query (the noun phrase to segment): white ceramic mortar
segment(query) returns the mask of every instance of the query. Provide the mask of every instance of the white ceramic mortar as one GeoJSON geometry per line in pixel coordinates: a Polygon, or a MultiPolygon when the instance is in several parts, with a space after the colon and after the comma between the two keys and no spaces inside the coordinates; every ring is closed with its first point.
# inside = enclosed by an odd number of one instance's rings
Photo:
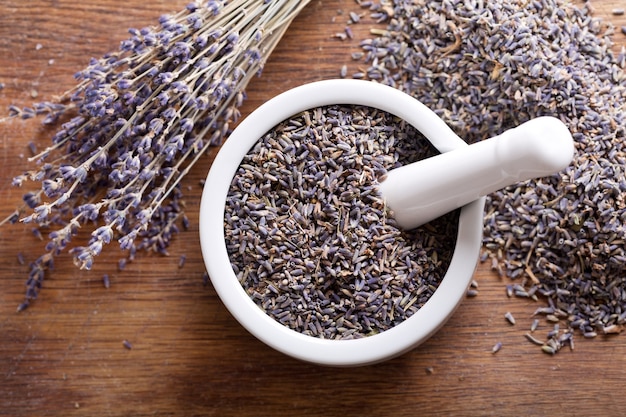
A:
{"type": "MultiPolygon", "coordinates": [[[[482,193],[463,197],[470,202],[461,208],[455,249],[448,269],[440,285],[428,301],[415,313],[401,324],[375,335],[353,340],[331,340],[305,335],[290,329],[269,316],[250,298],[233,272],[225,244],[224,223],[225,203],[230,185],[242,159],[259,139],[278,124],[300,112],[318,107],[339,104],[370,106],[394,114],[411,124],[427,138],[445,156],[461,155],[456,160],[462,163],[464,159],[458,150],[481,149],[475,145],[468,146],[431,110],[410,96],[396,89],[369,81],[349,80],[327,80],[304,85],[285,92],[266,102],[241,122],[221,148],[212,165],[205,184],[200,207],[200,238],[203,257],[212,283],[219,296],[230,312],[249,332],[274,349],[301,360],[330,366],[353,366],[375,363],[397,356],[414,348],[428,339],[448,320],[464,297],[475,270],[482,241],[484,198],[489,189],[481,188],[482,193]]],[[[520,140],[498,147],[489,146],[487,151],[478,151],[492,161],[491,172],[478,173],[478,179],[485,178],[492,192],[505,184],[498,182],[501,176],[508,176],[507,181],[512,184],[511,177],[523,173],[530,178],[534,172],[526,169],[527,164],[518,164],[517,154],[525,152],[533,146],[520,140]],[[498,152],[509,155],[514,173],[498,166],[498,152]],[[519,144],[518,148],[511,147],[515,142],[519,144]],[[489,179],[495,176],[498,181],[489,179]]],[[[398,205],[407,205],[407,212],[421,210],[413,206],[413,202],[401,202],[406,185],[398,181],[399,190],[398,205]]],[[[573,146],[568,158],[567,149],[559,154],[558,167],[572,158],[573,146]]],[[[556,125],[557,135],[568,136],[569,132],[562,132],[562,127],[556,125]]],[[[444,177],[448,166],[443,163],[444,170],[433,177],[444,177]]],[[[387,186],[390,197],[396,187],[387,186]]],[[[553,123],[548,123],[548,134],[552,133],[553,123]]],[[[555,146],[569,146],[567,141],[555,146]]],[[[553,153],[549,153],[548,160],[553,159],[553,153]]],[[[544,131],[534,136],[541,138],[544,131]]],[[[433,168],[423,165],[432,173],[433,168]]],[[[534,154],[525,159],[535,158],[534,154]]]]}
{"type": "Polygon", "coordinates": [[[200,207],[200,236],[202,252],[211,281],[220,298],[234,317],[251,333],[266,344],[283,353],[302,360],[326,365],[341,366],[365,365],[389,359],[412,349],[426,340],[439,329],[452,314],[464,296],[476,266],[482,239],[484,197],[461,208],[456,248],[447,272],[437,290],[425,305],[404,322],[379,334],[356,340],[328,340],[301,334],[277,322],[255,304],[238,281],[231,267],[224,237],[224,218],[225,202],[230,184],[241,161],[250,148],[265,134],[281,122],[300,112],[317,107],[338,104],[365,105],[389,112],[405,120],[425,135],[441,153],[467,145],[433,112],[415,99],[395,89],[371,82],[354,80],[330,80],[305,85],[288,91],[263,104],[239,124],[219,151],[212,165],[205,184],[200,207]]]}

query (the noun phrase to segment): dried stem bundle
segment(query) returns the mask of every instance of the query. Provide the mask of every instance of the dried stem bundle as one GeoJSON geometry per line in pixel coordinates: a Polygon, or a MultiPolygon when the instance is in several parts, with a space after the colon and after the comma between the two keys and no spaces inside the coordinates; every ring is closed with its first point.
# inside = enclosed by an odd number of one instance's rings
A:
{"type": "Polygon", "coordinates": [[[181,216],[179,183],[208,148],[221,143],[229,132],[229,124],[239,117],[238,109],[245,97],[244,90],[252,77],[260,73],[266,61],[292,20],[310,1],[251,0],[217,1],[197,0],[178,13],[161,17],[158,26],[130,30],[131,37],[122,43],[119,51],[91,60],[87,68],[75,75],[79,83],[56,102],[39,103],[30,108],[10,107],[10,117],[30,118],[42,115],[44,125],[64,121],[52,138],[52,145],[30,160],[39,162],[38,168],[15,177],[13,185],[20,186],[29,181],[40,183],[40,188],[24,195],[25,205],[0,224],[21,221],[35,224],[38,229],[51,229],[44,254],[32,263],[24,302],[17,308],[22,311],[38,294],[47,270],[51,267],[55,256],[68,249],[78,267],[89,269],[106,244],[116,239],[131,258],[138,249],[165,252],[181,216]],[[67,247],[81,227],[94,224],[87,246],[67,247]]]}

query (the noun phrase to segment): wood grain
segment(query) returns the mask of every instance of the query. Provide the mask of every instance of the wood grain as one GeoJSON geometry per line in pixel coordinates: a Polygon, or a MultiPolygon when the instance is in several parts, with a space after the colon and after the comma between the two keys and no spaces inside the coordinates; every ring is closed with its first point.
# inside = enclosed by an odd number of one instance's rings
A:
{"type": "MultiPolygon", "coordinates": [[[[626,340],[621,336],[576,341],[576,349],[549,357],[524,340],[536,303],[506,298],[503,281],[482,264],[476,272],[480,295],[464,302],[444,328],[421,347],[399,358],[378,365],[345,369],[328,368],[302,363],[274,351],[251,336],[230,316],[210,285],[202,285],[203,266],[198,239],[199,182],[206,174],[212,158],[207,157],[191,172],[184,184],[191,229],[177,236],[169,257],[143,256],[119,273],[115,267],[120,254],[113,247],[99,258],[92,272],[78,271],[67,256],[59,260],[40,297],[32,307],[19,314],[14,311],[22,299],[27,268],[16,260],[18,251],[31,261],[41,252],[45,243],[35,239],[26,226],[0,228],[0,415],[15,416],[81,415],[96,416],[194,415],[219,416],[371,415],[394,416],[437,415],[525,415],[618,416],[626,407],[626,340]],[[106,290],[100,281],[103,273],[110,272],[112,287],[106,290]],[[518,319],[515,327],[508,324],[503,315],[509,310],[518,319]],[[497,341],[504,345],[495,356],[490,350],[497,341]],[[183,269],[177,265],[180,254],[188,256],[183,269]],[[132,350],[123,346],[124,339],[132,343],[132,350]]],[[[0,3],[0,81],[6,86],[0,92],[0,109],[51,98],[73,86],[73,73],[83,68],[89,58],[117,48],[128,27],[151,25],[160,14],[182,8],[186,1],[92,0],[5,0],[0,3]]],[[[268,63],[262,77],[251,82],[244,115],[275,94],[305,82],[336,77],[343,63],[357,71],[349,53],[358,50],[358,42],[333,39],[331,34],[343,31],[349,10],[360,11],[352,0],[314,0],[298,17],[268,63]]],[[[12,188],[9,181],[25,167],[28,141],[45,142],[49,134],[33,122],[11,121],[0,124],[0,216],[8,215],[20,201],[23,190],[12,188]]],[[[593,2],[597,12],[618,26],[626,25],[624,16],[611,16],[610,9],[626,6],[623,0],[593,2]]],[[[620,46],[626,44],[626,37],[617,30],[614,39],[620,46]]],[[[370,28],[367,22],[354,27],[363,34],[370,28]]]]}

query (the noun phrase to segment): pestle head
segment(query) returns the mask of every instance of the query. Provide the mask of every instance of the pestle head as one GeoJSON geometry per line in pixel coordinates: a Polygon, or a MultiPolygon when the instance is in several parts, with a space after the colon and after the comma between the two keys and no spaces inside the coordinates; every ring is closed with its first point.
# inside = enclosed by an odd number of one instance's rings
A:
{"type": "Polygon", "coordinates": [[[568,128],[557,117],[543,116],[531,120],[505,132],[499,136],[500,140],[498,147],[498,157],[502,162],[502,167],[511,179],[512,183],[545,176],[551,175],[565,168],[571,163],[574,153],[574,141],[568,128]]]}
{"type": "Polygon", "coordinates": [[[460,147],[437,156],[392,170],[380,185],[380,190],[386,200],[387,205],[394,213],[397,222],[403,229],[412,229],[481,197],[515,183],[535,178],[551,175],[563,169],[571,162],[574,152],[574,142],[569,130],[561,121],[553,117],[541,117],[527,122],[498,136],[467,146],[460,147]]]}

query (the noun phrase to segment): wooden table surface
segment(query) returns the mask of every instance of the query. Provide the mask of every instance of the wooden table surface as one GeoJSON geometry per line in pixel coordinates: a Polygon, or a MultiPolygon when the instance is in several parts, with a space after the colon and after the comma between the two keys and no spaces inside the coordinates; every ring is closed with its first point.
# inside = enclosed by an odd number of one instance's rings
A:
{"type": "MultiPolygon", "coordinates": [[[[254,338],[231,317],[210,285],[203,285],[203,267],[198,238],[198,211],[201,189],[199,183],[210,167],[210,158],[203,159],[184,181],[190,230],[180,234],[170,249],[170,257],[142,256],[120,273],[116,267],[120,252],[113,245],[99,257],[92,272],[76,270],[68,256],[60,258],[39,299],[28,310],[16,314],[16,307],[22,300],[27,267],[17,262],[18,251],[29,261],[40,254],[45,243],[34,238],[27,226],[6,226],[0,229],[0,415],[14,416],[75,415],[99,416],[190,415],[241,416],[322,415],[326,416],[509,415],[618,416],[626,411],[626,336],[600,337],[591,341],[577,337],[575,350],[564,349],[555,356],[546,355],[523,338],[532,320],[531,315],[538,303],[506,298],[505,283],[482,264],[475,273],[480,295],[465,301],[443,329],[419,348],[391,361],[372,366],[338,369],[306,364],[280,354],[254,338]],[[100,279],[105,271],[111,274],[111,287],[105,290],[100,279]],[[503,317],[508,310],[518,319],[513,327],[503,317]],[[490,352],[496,341],[504,346],[496,355],[490,352]],[[179,269],[178,258],[185,253],[187,263],[179,269]],[[123,346],[124,339],[132,343],[132,350],[123,346]]],[[[74,85],[73,74],[84,67],[88,59],[116,49],[129,27],[140,27],[154,23],[160,14],[181,9],[187,1],[93,0],[4,0],[0,2],[0,82],[6,86],[0,92],[0,109],[49,99],[74,85]]],[[[330,35],[343,30],[349,11],[361,11],[353,0],[313,0],[292,25],[261,76],[251,82],[244,115],[277,93],[306,82],[337,77],[343,63],[356,70],[349,53],[359,50],[357,41],[339,41],[330,35]]],[[[29,140],[48,141],[48,134],[39,130],[38,122],[14,120],[0,125],[0,215],[8,215],[21,200],[22,190],[11,187],[11,178],[23,170],[29,140]]],[[[617,25],[614,41],[624,46],[626,38],[618,29],[626,23],[624,16],[612,16],[611,9],[626,6],[625,0],[593,1],[597,13],[617,25]]],[[[354,29],[366,33],[370,26],[363,22],[354,29]]],[[[547,331],[550,325],[542,323],[539,331],[547,331]]]]}

